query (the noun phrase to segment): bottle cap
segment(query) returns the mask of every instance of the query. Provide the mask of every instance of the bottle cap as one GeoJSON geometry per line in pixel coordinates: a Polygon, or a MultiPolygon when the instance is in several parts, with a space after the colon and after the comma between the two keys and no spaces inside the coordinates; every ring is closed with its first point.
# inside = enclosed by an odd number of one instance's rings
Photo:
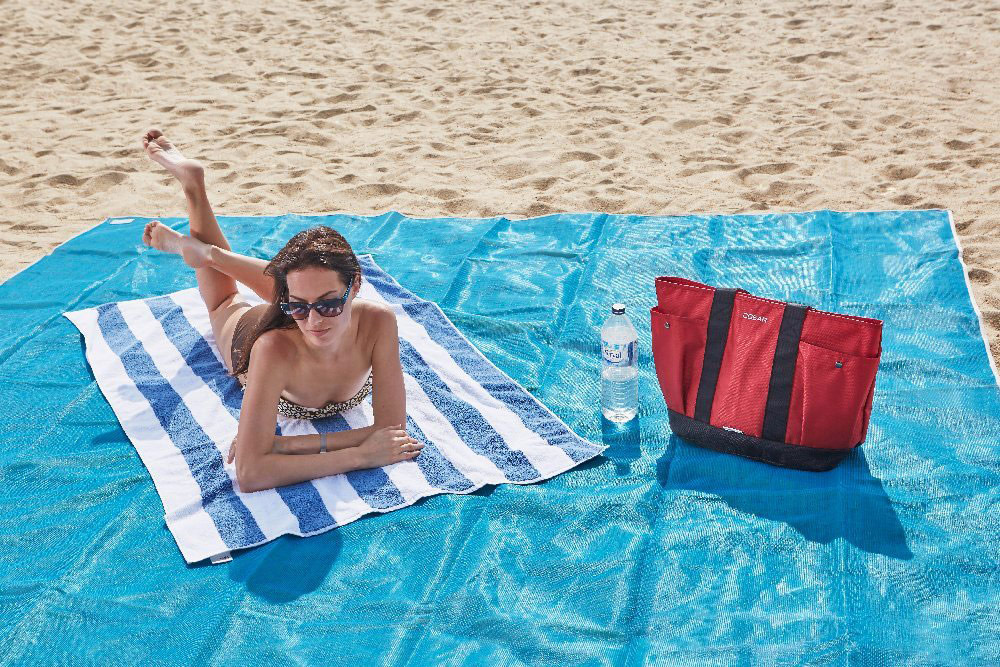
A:
{"type": "Polygon", "coordinates": [[[621,303],[616,303],[612,305],[612,313],[617,315],[625,313],[625,304],[621,303]]]}

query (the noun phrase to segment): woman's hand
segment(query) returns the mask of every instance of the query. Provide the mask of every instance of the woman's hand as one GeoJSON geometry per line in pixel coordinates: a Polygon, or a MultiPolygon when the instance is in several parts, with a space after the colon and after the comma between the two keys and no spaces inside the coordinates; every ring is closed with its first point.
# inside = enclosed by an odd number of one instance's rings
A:
{"type": "Polygon", "coordinates": [[[237,438],[234,437],[229,449],[227,460],[227,464],[231,463],[234,461],[236,453],[237,438]]]}
{"type": "Polygon", "coordinates": [[[357,447],[357,455],[362,468],[373,468],[392,464],[401,461],[414,459],[420,452],[424,445],[407,435],[402,424],[376,429],[357,447]]]}

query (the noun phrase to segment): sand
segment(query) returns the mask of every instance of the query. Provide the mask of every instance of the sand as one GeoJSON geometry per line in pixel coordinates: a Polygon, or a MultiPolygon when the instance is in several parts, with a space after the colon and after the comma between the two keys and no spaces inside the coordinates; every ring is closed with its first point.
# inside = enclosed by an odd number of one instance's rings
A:
{"type": "Polygon", "coordinates": [[[556,212],[593,211],[646,214],[930,208],[952,209],[971,283],[994,357],[1000,360],[1000,238],[999,233],[1000,5],[975,2],[804,3],[794,0],[749,3],[620,1],[612,2],[302,2],[124,3],[8,0],[0,4],[0,281],[107,217],[126,215],[184,215],[184,200],[176,183],[141,151],[140,137],[148,126],[159,126],[185,153],[206,163],[211,198],[219,215],[343,212],[367,214],[395,210],[413,216],[526,217],[556,212]]]}

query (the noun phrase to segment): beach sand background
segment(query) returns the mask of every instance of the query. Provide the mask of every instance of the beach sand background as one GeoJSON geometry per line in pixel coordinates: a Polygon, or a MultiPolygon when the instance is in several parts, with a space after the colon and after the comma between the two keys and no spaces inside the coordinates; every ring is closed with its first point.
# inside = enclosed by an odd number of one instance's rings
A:
{"type": "Polygon", "coordinates": [[[114,3],[55,0],[5,0],[0,8],[0,281],[109,216],[186,214],[179,186],[144,154],[139,138],[148,126],[160,127],[185,153],[206,163],[210,196],[218,215],[344,212],[368,214],[394,210],[413,216],[526,217],[557,212],[598,211],[645,214],[929,208],[952,209],[975,299],[982,312],[993,357],[1000,360],[1000,180],[997,168],[1000,155],[1000,4],[978,2],[805,3],[789,0],[748,3],[622,1],[508,2],[264,2],[114,3]]]}

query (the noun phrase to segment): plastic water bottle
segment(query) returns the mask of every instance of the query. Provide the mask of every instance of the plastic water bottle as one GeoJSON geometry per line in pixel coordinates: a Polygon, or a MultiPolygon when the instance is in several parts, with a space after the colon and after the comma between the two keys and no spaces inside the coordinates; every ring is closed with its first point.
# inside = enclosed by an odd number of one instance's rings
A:
{"type": "Polygon", "coordinates": [[[625,314],[625,304],[615,303],[612,307],[612,314],[604,323],[601,331],[603,364],[602,373],[602,412],[605,418],[613,422],[624,423],[636,416],[638,409],[638,381],[637,334],[630,320],[625,314]]]}

